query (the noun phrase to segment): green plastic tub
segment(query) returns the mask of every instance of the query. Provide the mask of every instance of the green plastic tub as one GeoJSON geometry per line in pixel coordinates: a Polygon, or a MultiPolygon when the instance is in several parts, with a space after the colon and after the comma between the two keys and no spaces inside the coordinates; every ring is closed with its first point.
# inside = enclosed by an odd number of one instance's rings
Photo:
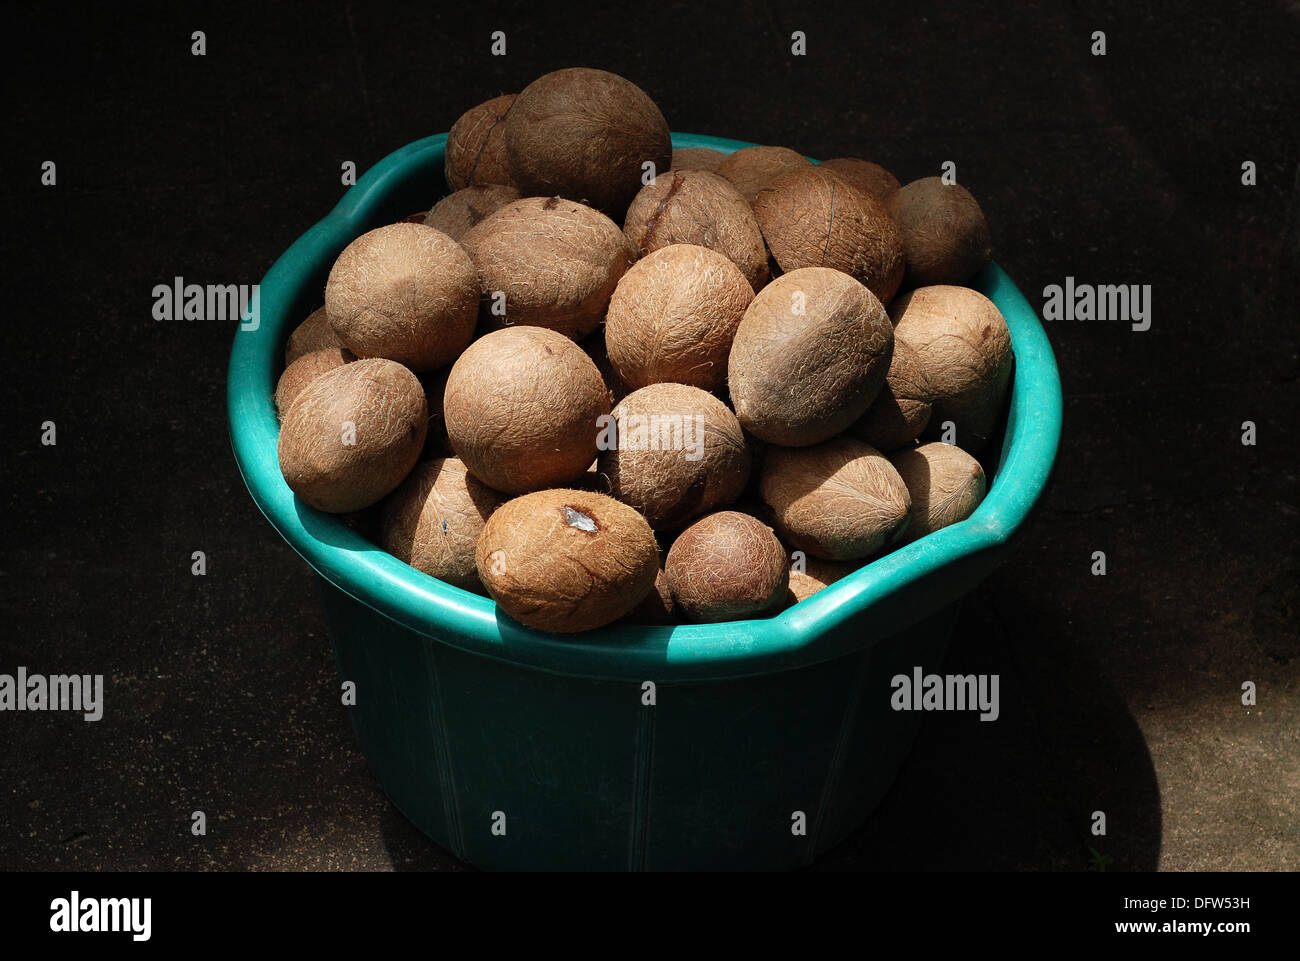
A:
{"type": "MultiPolygon", "coordinates": [[[[432,839],[472,865],[496,869],[786,869],[808,864],[859,826],[891,786],[922,715],[890,710],[891,678],[916,666],[939,670],[962,596],[1001,562],[1048,480],[1060,434],[1061,394],[1054,357],[1035,312],[999,267],[990,265],[973,283],[999,306],[1010,327],[1016,361],[1001,451],[986,499],[970,519],[896,550],[773,619],[671,627],[611,627],[575,637],[550,636],[509,621],[490,600],[439,582],[386,554],[338,520],[296,500],[279,473],[273,392],[288,332],[319,304],[332,260],[358,234],[426,208],[443,193],[444,133],[412,143],[383,159],[273,265],[260,284],[260,325],[236,333],[229,371],[228,398],[233,450],[248,489],[271,524],[315,571],[342,681],[356,682],[357,704],[349,709],[363,754],[396,807],[432,839]]],[[[735,151],[748,143],[675,133],[673,145],[735,151]]]]}

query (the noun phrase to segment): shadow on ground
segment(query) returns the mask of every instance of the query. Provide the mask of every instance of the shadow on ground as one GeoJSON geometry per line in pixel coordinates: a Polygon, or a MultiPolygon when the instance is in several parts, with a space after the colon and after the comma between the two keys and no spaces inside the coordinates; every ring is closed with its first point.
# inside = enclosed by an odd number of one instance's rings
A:
{"type": "MultiPolygon", "coordinates": [[[[1045,625],[1041,643],[1033,650],[1017,649],[999,615],[995,585],[987,585],[967,600],[941,673],[988,673],[1000,676],[1000,715],[995,721],[981,722],[976,713],[930,713],[924,719],[918,738],[890,793],[860,829],[813,864],[811,870],[1155,870],[1160,848],[1160,799],[1153,765],[1139,730],[1124,701],[1096,664],[1045,625]],[[1092,835],[1095,811],[1105,814],[1106,836],[1092,835]]],[[[390,803],[379,824],[394,870],[445,870],[469,867],[428,839],[390,803]]]]}

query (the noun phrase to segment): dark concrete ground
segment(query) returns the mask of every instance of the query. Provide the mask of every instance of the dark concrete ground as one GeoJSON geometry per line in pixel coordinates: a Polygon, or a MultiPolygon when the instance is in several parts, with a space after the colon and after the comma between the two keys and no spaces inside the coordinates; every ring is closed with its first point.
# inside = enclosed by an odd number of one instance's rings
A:
{"type": "Polygon", "coordinates": [[[1151,283],[1155,317],[1145,333],[1111,321],[1050,323],[1066,393],[1066,424],[1054,484],[1017,557],[968,599],[945,670],[1002,674],[1002,719],[983,725],[967,714],[930,715],[894,790],[861,832],[818,864],[823,869],[1293,870],[1300,866],[1300,631],[1297,616],[1296,327],[1300,5],[1228,3],[1195,17],[1152,4],[1074,2],[963,16],[929,3],[854,6],[843,18],[785,3],[721,14],[676,2],[582,16],[553,5],[409,5],[390,15],[353,2],[308,15],[230,3],[184,11],[163,3],[138,16],[89,4],[6,14],[8,138],[0,163],[0,256],[7,292],[0,668],[108,674],[107,713],[94,725],[64,714],[0,714],[0,869],[459,869],[389,806],[353,743],[308,569],[263,520],[244,490],[229,452],[223,391],[230,325],[151,320],[152,287],[179,275],[198,283],[254,283],[283,249],[339,199],[342,161],[366,168],[399,145],[447,128],[464,108],[557,67],[580,63],[623,72],[656,96],[673,128],[789,145],[815,156],[865,155],[911,180],[952,159],[992,223],[996,256],[1034,302],[1050,282],[1151,283]],[[507,30],[508,56],[488,56],[488,35],[507,30]],[[40,164],[58,162],[58,186],[40,187],[40,164]],[[807,57],[789,56],[791,31],[806,31],[807,57]],[[1092,811],[1107,811],[1107,837],[1089,834],[1092,811]],[[207,56],[190,56],[191,31],[207,32],[207,56]],[[207,837],[190,835],[190,812],[209,816],[207,837]],[[208,575],[190,575],[192,551],[206,551],[208,575]],[[45,420],[57,422],[58,446],[38,443],[45,420]],[[1107,55],[1090,55],[1093,30],[1106,31],[1107,55]],[[1095,550],[1107,552],[1107,576],[1089,573],[1095,550]],[[1257,423],[1258,445],[1241,445],[1244,420],[1257,423]],[[1258,185],[1240,183],[1245,160],[1257,164],[1258,185]],[[1258,686],[1257,705],[1242,706],[1242,682],[1258,686]]]}

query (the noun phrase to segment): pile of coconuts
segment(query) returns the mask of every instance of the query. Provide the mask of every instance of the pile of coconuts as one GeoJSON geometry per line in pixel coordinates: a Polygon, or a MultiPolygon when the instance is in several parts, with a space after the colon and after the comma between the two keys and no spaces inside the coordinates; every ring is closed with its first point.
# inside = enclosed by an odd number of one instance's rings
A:
{"type": "Polygon", "coordinates": [[[360,235],[343,250],[330,271],[322,305],[291,333],[274,399],[281,419],[278,453],[284,479],[302,502],[344,519],[402,561],[463,590],[488,594],[508,617],[543,631],[572,634],[612,623],[714,622],[774,615],[892,549],[970,516],[985,494],[986,478],[976,457],[997,428],[1013,362],[1008,325],[992,302],[966,284],[990,259],[989,233],[981,208],[965,188],[933,176],[905,184],[868,159],[840,157],[817,164],[786,146],[674,150],[661,110],[637,85],[604,70],[571,67],[541,76],[517,95],[501,95],[469,110],[451,126],[444,156],[449,193],[428,211],[360,235]]]}

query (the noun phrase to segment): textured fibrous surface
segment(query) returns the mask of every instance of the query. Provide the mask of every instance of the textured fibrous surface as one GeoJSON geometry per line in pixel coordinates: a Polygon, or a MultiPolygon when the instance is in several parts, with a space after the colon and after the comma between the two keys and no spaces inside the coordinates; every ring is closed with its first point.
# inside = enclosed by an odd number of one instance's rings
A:
{"type": "Polygon", "coordinates": [[[602,433],[597,445],[603,447],[596,469],[608,478],[612,495],[638,509],[655,529],[671,529],[737,498],[749,481],[751,458],[738,420],[723,402],[701,389],[677,383],[657,383],[632,392],[611,412],[615,428],[602,433]]]}
{"type": "Polygon", "coordinates": [[[330,270],[325,296],[329,323],[340,342],[360,358],[380,357],[398,362],[419,373],[450,364],[472,340],[478,309],[478,277],[468,254],[446,234],[428,226],[402,222],[368,231],[346,247],[330,270]]]}
{"type": "Polygon", "coordinates": [[[478,539],[489,517],[503,501],[502,495],[478,481],[457,457],[421,461],[398,488],[384,501],[381,522],[381,542],[385,550],[419,570],[461,588],[481,593],[483,589],[477,573],[475,554],[478,539]]]}
{"type": "Polygon", "coordinates": [[[832,171],[855,186],[877,199],[882,201],[901,186],[900,181],[886,169],[878,164],[858,158],[832,158],[821,163],[818,168],[832,171]]]}
{"type": "Polygon", "coordinates": [[[970,517],[983,498],[986,490],[986,477],[978,460],[956,446],[938,442],[934,442],[895,452],[890,459],[909,490],[912,501],[912,519],[903,542],[908,542],[970,517]]]}
{"type": "Polygon", "coordinates": [[[905,266],[902,236],[897,225],[881,203],[834,173],[815,166],[783,173],[760,190],[752,207],[772,255],[784,272],[811,266],[827,267],[843,271],[867,286],[882,303],[888,303],[902,283],[905,266]]]}
{"type": "Polygon", "coordinates": [[[484,320],[495,325],[537,326],[554,329],[577,340],[592,332],[601,322],[618,281],[636,260],[636,251],[618,226],[601,212],[575,202],[554,197],[528,197],[502,207],[466,233],[461,241],[480,274],[484,320]]]}
{"type": "Polygon", "coordinates": [[[749,202],[753,203],[759,191],[777,176],[794,169],[812,166],[811,160],[789,148],[772,146],[755,146],[744,148],[728,155],[715,171],[731,182],[749,202]]]}
{"type": "Polygon", "coordinates": [[[560,333],[537,327],[514,327],[487,334],[471,345],[451,368],[444,394],[444,417],[452,448],[478,478],[497,490],[515,494],[568,484],[584,473],[597,456],[598,419],[611,411],[605,383],[591,358],[574,342],[560,333]]]}
{"type": "Polygon", "coordinates": [[[672,154],[669,127],[658,107],[642,89],[623,77],[599,69],[567,68],[546,74],[531,83],[519,94],[505,121],[505,135],[511,176],[525,195],[559,195],[586,203],[620,219],[640,187],[647,161],[658,174],[670,169],[672,154]]]}
{"type": "Polygon", "coordinates": [[[289,336],[285,352],[285,362],[286,368],[305,354],[319,350],[342,346],[337,336],[330,326],[325,308],[322,306],[310,314],[289,336]]]}
{"type": "Polygon", "coordinates": [[[283,416],[301,391],[317,377],[356,359],[355,355],[344,348],[328,348],[304,354],[287,366],[278,381],[274,396],[277,411],[283,416]]]}
{"type": "Polygon", "coordinates": [[[964,283],[991,260],[990,236],[986,220],[978,203],[965,187],[958,184],[946,184],[937,176],[911,182],[889,196],[885,204],[901,229],[907,261],[905,284],[910,287],[964,283]]]}
{"type": "Polygon", "coordinates": [[[445,153],[445,174],[448,185],[454,192],[468,186],[486,184],[513,185],[508,163],[505,139],[505,118],[516,98],[515,94],[506,94],[491,99],[470,109],[453,124],[448,134],[445,153]]]}
{"type": "Polygon", "coordinates": [[[857,565],[853,562],[831,561],[805,555],[802,559],[802,570],[795,570],[793,563],[790,571],[786,607],[804,600],[857,569],[857,565]]]}
{"type": "Polygon", "coordinates": [[[701,246],[677,244],[657,250],[636,263],[622,278],[611,299],[605,323],[605,344],[609,359],[621,379],[634,389],[662,382],[675,382],[714,391],[725,383],[728,356],[738,326],[755,293],[738,266],[721,254],[701,246]]]}
{"type": "Polygon", "coordinates": [[[828,268],[810,267],[785,274],[759,292],[746,311],[734,339],[728,363],[728,379],[733,406],[742,425],[760,439],[785,446],[810,446],[841,432],[865,413],[885,381],[892,354],[893,336],[888,316],[876,295],[848,275],[828,268]]]}
{"type": "Polygon", "coordinates": [[[727,155],[711,148],[682,148],[672,150],[672,170],[676,171],[691,170],[703,170],[715,172],[727,155]]]}
{"type": "Polygon", "coordinates": [[[670,548],[665,565],[665,572],[674,602],[681,613],[694,622],[716,622],[753,616],[768,610],[783,599],[788,585],[788,565],[784,549],[770,528],[748,514],[735,511],[720,511],[699,519],[680,534],[670,548]]]}
{"type": "Polygon", "coordinates": [[[927,428],[931,414],[933,391],[918,353],[909,343],[896,336],[891,361],[884,385],[864,416],[850,426],[847,432],[886,453],[910,444],[927,428]]]}
{"type": "Polygon", "coordinates": [[[933,406],[925,437],[939,437],[946,421],[955,424],[955,442],[968,451],[979,452],[995,429],[1013,366],[1013,359],[1009,328],[995,305],[984,295],[967,287],[940,285],[919,288],[896,299],[889,311],[897,339],[907,341],[916,351],[932,390],[933,406]]]}
{"type": "Polygon", "coordinates": [[[875,553],[899,537],[907,524],[911,502],[906,485],[888,459],[876,449],[854,438],[843,436],[809,448],[795,449],[772,448],[766,454],[759,481],[761,497],[771,510],[775,528],[788,543],[812,555],[829,560],[861,559],[875,553]]]}
{"type": "Polygon", "coordinates": [[[491,516],[478,540],[476,555],[478,573],[485,587],[501,609],[520,622],[547,632],[570,633],[597,628],[628,614],[652,590],[659,567],[658,545],[646,520],[632,508],[603,494],[571,489],[552,489],[525,495],[505,503],[491,516]]]}
{"type": "Polygon", "coordinates": [[[398,363],[380,358],[355,361],[318,376],[300,392],[283,419],[278,444],[279,463],[287,484],[303,501],[318,509],[334,513],[356,511],[376,503],[400,484],[418,460],[425,438],[428,417],[424,392],[416,376],[398,363]]]}
{"type": "Polygon", "coordinates": [[[631,243],[644,255],[674,244],[692,244],[715,250],[735,263],[754,290],[760,289],[768,279],[768,252],[757,220],[749,203],[731,183],[714,173],[696,170],[673,171],[658,177],[639,192],[628,209],[623,228],[631,243]]]}
{"type": "Polygon", "coordinates": [[[440,230],[458,242],[471,228],[508,203],[521,199],[518,190],[511,186],[496,184],[484,184],[459,189],[440,200],[427,214],[423,220],[424,225],[440,230]]]}

